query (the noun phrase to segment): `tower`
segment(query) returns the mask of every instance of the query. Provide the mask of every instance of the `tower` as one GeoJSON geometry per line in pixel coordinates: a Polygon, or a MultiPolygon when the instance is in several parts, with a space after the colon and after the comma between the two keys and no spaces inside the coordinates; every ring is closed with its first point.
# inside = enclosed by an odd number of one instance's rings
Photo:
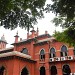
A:
{"type": "Polygon", "coordinates": [[[6,42],[4,34],[3,35],[0,40],[0,49],[2,49],[6,48],[6,46],[7,42],[6,42]]]}
{"type": "Polygon", "coordinates": [[[18,30],[15,36],[14,35],[15,39],[15,43],[19,42],[18,41],[18,36],[19,38],[18,34],[18,30]]]}

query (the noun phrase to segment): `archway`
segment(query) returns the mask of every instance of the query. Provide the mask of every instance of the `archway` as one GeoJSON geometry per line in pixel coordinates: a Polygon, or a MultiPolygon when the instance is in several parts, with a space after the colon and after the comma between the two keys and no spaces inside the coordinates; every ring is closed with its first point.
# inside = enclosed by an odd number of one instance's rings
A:
{"type": "Polygon", "coordinates": [[[4,66],[1,66],[0,69],[0,75],[6,75],[6,70],[4,66]]]}
{"type": "Polygon", "coordinates": [[[24,67],[21,72],[21,75],[29,75],[29,72],[27,68],[25,67],[24,67]]]}
{"type": "Polygon", "coordinates": [[[51,75],[57,75],[57,70],[56,66],[51,66],[51,75]]]}
{"type": "Polygon", "coordinates": [[[70,67],[68,66],[70,65],[64,65],[62,71],[63,69],[63,75],[70,75],[71,71],[70,67]]]}
{"type": "Polygon", "coordinates": [[[45,68],[43,65],[40,69],[40,75],[46,75],[45,68]]]}

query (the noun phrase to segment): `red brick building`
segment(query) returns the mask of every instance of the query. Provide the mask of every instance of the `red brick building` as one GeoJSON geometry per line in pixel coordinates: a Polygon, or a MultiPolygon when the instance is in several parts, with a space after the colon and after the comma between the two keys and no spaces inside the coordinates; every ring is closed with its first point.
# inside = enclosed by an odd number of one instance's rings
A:
{"type": "MultiPolygon", "coordinates": [[[[7,43],[5,39],[4,34],[1,38],[0,43],[0,75],[75,75],[75,51],[73,47],[71,47],[68,45],[64,43],[59,42],[53,37],[48,34],[47,31],[43,35],[39,35],[39,32],[37,28],[37,31],[34,30],[34,28],[31,32],[31,34],[27,33],[27,39],[23,40],[21,38],[19,42],[18,37],[19,39],[18,32],[15,37],[15,42],[11,45],[15,46],[11,48],[6,48],[6,45],[7,43]]],[[[10,37],[9,38],[10,40],[10,37]]]]}

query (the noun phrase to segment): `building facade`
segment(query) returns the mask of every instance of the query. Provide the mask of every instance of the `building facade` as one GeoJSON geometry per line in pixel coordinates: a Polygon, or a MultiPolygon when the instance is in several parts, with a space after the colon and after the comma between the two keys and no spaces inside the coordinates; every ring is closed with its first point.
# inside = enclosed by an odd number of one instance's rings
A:
{"type": "Polygon", "coordinates": [[[18,32],[15,36],[15,42],[11,45],[15,46],[11,48],[6,48],[6,45],[7,43],[5,39],[4,34],[1,38],[0,43],[0,75],[75,75],[75,52],[74,48],[65,43],[60,42],[55,39],[55,38],[50,35],[49,35],[47,31],[45,31],[45,34],[41,35],[39,35],[39,33],[38,28],[35,32],[34,28],[31,32],[31,34],[29,33],[27,33],[27,38],[24,40],[21,39],[19,40],[18,32]]]}

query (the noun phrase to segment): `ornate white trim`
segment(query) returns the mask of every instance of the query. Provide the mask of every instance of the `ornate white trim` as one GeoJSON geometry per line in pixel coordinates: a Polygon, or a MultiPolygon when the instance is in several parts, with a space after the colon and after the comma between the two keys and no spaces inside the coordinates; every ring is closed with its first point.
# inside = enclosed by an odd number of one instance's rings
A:
{"type": "Polygon", "coordinates": [[[20,52],[16,51],[11,51],[13,52],[4,53],[0,54],[0,59],[2,57],[13,56],[13,55],[25,58],[30,59],[32,57],[30,55],[24,54],[20,52]]]}

